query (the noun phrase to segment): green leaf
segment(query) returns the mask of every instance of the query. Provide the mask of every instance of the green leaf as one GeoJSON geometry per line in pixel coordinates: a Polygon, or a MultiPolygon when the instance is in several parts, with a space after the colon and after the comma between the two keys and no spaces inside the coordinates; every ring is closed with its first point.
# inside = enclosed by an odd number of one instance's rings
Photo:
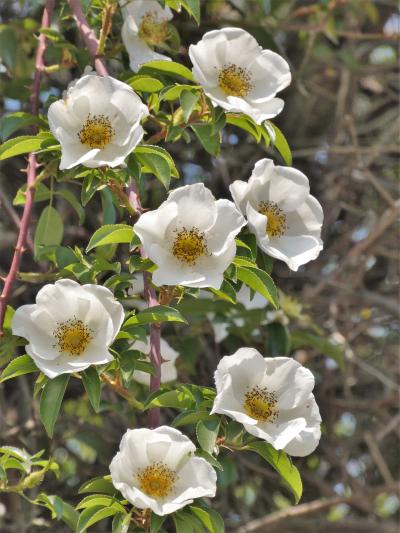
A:
{"type": "Polygon", "coordinates": [[[182,109],[185,122],[189,122],[188,121],[195,107],[198,100],[198,94],[188,90],[184,90],[180,96],[180,102],[182,109]]]}
{"type": "Polygon", "coordinates": [[[276,450],[269,443],[258,441],[247,445],[246,448],[258,453],[264,459],[278,472],[285,484],[293,494],[296,503],[298,503],[302,494],[302,481],[299,472],[285,452],[276,450]]]}
{"type": "Polygon", "coordinates": [[[278,293],[275,285],[271,277],[265,272],[257,268],[239,267],[237,269],[237,278],[241,281],[245,283],[248,287],[264,296],[272,305],[277,310],[279,306],[278,293]]]}
{"type": "Polygon", "coordinates": [[[218,289],[210,288],[211,292],[212,292],[219,298],[233,304],[236,304],[236,292],[232,285],[225,279],[224,279],[220,289],[218,289]]]}
{"type": "Polygon", "coordinates": [[[220,424],[220,419],[217,417],[212,415],[207,419],[199,421],[196,427],[196,431],[197,439],[202,449],[211,454],[214,452],[215,444],[218,435],[220,424]]]}
{"type": "Polygon", "coordinates": [[[127,533],[130,531],[138,532],[137,531],[136,527],[134,530],[130,530],[130,527],[132,515],[132,510],[131,513],[125,514],[119,513],[114,516],[112,523],[112,533],[127,533]]]}
{"type": "Polygon", "coordinates": [[[189,80],[193,82],[193,76],[191,71],[187,68],[180,64],[173,61],[155,60],[146,63],[142,65],[139,74],[145,74],[148,72],[155,72],[172,76],[180,76],[189,80]]]}
{"type": "Polygon", "coordinates": [[[155,369],[151,362],[147,361],[141,361],[136,358],[143,356],[140,352],[133,350],[127,350],[121,354],[119,359],[121,375],[124,383],[128,388],[134,371],[136,370],[140,370],[151,374],[155,374],[155,369]]]}
{"type": "Polygon", "coordinates": [[[102,204],[103,217],[102,224],[112,224],[116,223],[117,213],[116,209],[114,205],[113,194],[109,188],[105,188],[100,191],[101,200],[102,204]]]}
{"type": "Polygon", "coordinates": [[[133,153],[131,153],[126,160],[126,162],[130,176],[135,179],[139,183],[140,183],[141,173],[141,167],[137,159],[133,153]]]}
{"type": "Polygon", "coordinates": [[[197,424],[201,420],[207,419],[210,415],[208,411],[204,411],[196,409],[197,410],[187,410],[179,414],[175,418],[172,423],[172,427],[179,427],[185,425],[197,424]]]}
{"type": "Polygon", "coordinates": [[[256,263],[252,260],[246,257],[236,256],[233,261],[233,264],[239,267],[258,268],[256,263]]]}
{"type": "Polygon", "coordinates": [[[127,80],[127,84],[131,86],[135,91],[147,92],[151,93],[160,91],[164,87],[163,83],[158,80],[158,79],[143,75],[137,75],[127,80]]]}
{"type": "Polygon", "coordinates": [[[90,401],[96,413],[99,411],[100,398],[101,394],[101,382],[97,370],[93,366],[88,368],[84,371],[81,374],[83,384],[90,401]]]}
{"type": "Polygon", "coordinates": [[[172,516],[174,521],[175,529],[175,533],[198,533],[202,532],[203,533],[202,529],[202,525],[200,521],[194,516],[185,511],[180,511],[172,516]]]}
{"type": "Polygon", "coordinates": [[[175,165],[175,163],[172,157],[167,150],[159,146],[151,145],[140,145],[135,150],[135,154],[144,155],[142,154],[149,155],[156,155],[162,157],[168,164],[170,171],[172,177],[179,178],[179,173],[175,165]]]}
{"type": "Polygon", "coordinates": [[[81,514],[79,518],[76,530],[76,533],[82,533],[86,531],[90,526],[106,518],[114,515],[120,512],[119,508],[113,505],[106,507],[100,505],[85,509],[81,514]]]}
{"type": "MultiPolygon", "coordinates": [[[[79,518],[79,514],[69,503],[62,501],[61,514],[60,519],[69,527],[74,530],[78,523],[79,518]]],[[[48,496],[49,500],[53,496],[48,496]]],[[[55,495],[54,498],[58,498],[55,495]]]]}
{"type": "Polygon", "coordinates": [[[93,478],[84,483],[79,489],[78,494],[97,492],[108,494],[115,494],[117,491],[111,481],[111,476],[105,476],[103,477],[99,477],[93,478]]]}
{"type": "Polygon", "coordinates": [[[39,32],[46,36],[47,39],[56,42],[62,41],[64,39],[62,35],[56,30],[52,28],[43,27],[39,29],[39,32]]]}
{"type": "Polygon", "coordinates": [[[3,329],[11,331],[12,327],[12,320],[15,313],[15,311],[12,306],[8,305],[7,304],[3,325],[3,329]]]}
{"type": "Polygon", "coordinates": [[[66,40],[63,35],[56,30],[52,28],[39,28],[39,32],[45,35],[48,39],[52,41],[55,48],[66,48],[74,52],[74,55],[78,51],[77,47],[72,43],[66,40]]]}
{"type": "Polygon", "coordinates": [[[155,375],[156,371],[152,363],[145,361],[138,360],[136,361],[135,362],[135,370],[139,370],[150,374],[155,375]]]}
{"type": "Polygon", "coordinates": [[[8,458],[7,456],[3,458],[2,459],[2,466],[5,471],[9,469],[13,469],[18,470],[25,473],[25,474],[29,472],[29,468],[26,464],[22,464],[19,460],[12,458],[8,458]]]}
{"type": "Polygon", "coordinates": [[[180,312],[175,308],[163,305],[155,306],[154,307],[148,308],[129,318],[127,320],[122,327],[139,324],[148,324],[156,322],[176,322],[187,323],[186,319],[182,316],[180,312]]]}
{"type": "Polygon", "coordinates": [[[14,70],[17,57],[18,42],[17,31],[12,27],[1,23],[0,28],[0,46],[2,62],[7,66],[9,70],[13,71],[14,70]]]}
{"type": "Polygon", "coordinates": [[[278,322],[274,322],[267,325],[267,344],[266,342],[267,353],[269,357],[284,356],[288,354],[290,350],[290,340],[289,333],[286,327],[282,324],[278,322]]]}
{"type": "Polygon", "coordinates": [[[70,529],[75,530],[78,522],[79,514],[71,505],[64,501],[60,497],[53,495],[48,495],[41,493],[38,498],[38,500],[43,501],[44,505],[52,512],[52,518],[61,519],[70,529]]]}
{"type": "Polygon", "coordinates": [[[211,134],[214,135],[218,134],[226,124],[226,117],[225,113],[223,109],[219,107],[215,107],[210,104],[211,106],[210,108],[212,116],[212,120],[210,124],[212,128],[211,130],[211,134]]]}
{"type": "Polygon", "coordinates": [[[44,387],[40,399],[40,404],[39,408],[40,414],[40,418],[44,426],[49,437],[52,437],[56,420],[60,411],[61,405],[65,392],[70,376],[69,374],[62,374],[48,381],[44,387]]]}
{"type": "Polygon", "coordinates": [[[202,523],[207,529],[211,533],[223,533],[225,530],[224,526],[224,522],[221,516],[214,510],[210,508],[201,507],[195,506],[190,506],[190,510],[202,523]]]}
{"type": "Polygon", "coordinates": [[[61,189],[57,191],[56,190],[54,194],[60,196],[66,200],[72,207],[75,211],[79,219],[79,224],[82,224],[85,218],[85,212],[83,208],[76,197],[70,190],[66,189],[61,189]]]}
{"type": "Polygon", "coordinates": [[[270,135],[272,141],[274,146],[279,152],[287,165],[290,166],[292,165],[292,157],[290,148],[288,143],[284,135],[278,127],[274,123],[267,121],[268,126],[272,127],[274,135],[270,135]]]}
{"type": "Polygon", "coordinates": [[[200,7],[200,0],[180,0],[181,5],[182,5],[187,12],[194,18],[198,26],[200,23],[201,10],[200,7]]]}
{"type": "Polygon", "coordinates": [[[160,147],[149,145],[144,145],[136,148],[134,154],[143,166],[142,171],[144,173],[151,173],[155,175],[168,191],[169,188],[171,176],[178,177],[179,175],[172,158],[166,150],[160,147]]]}
{"type": "Polygon", "coordinates": [[[238,127],[249,133],[256,139],[257,143],[259,143],[261,139],[261,128],[247,117],[243,115],[239,116],[227,114],[226,119],[227,124],[230,124],[238,127]]]}
{"type": "Polygon", "coordinates": [[[151,518],[150,529],[150,533],[158,533],[166,518],[165,516],[161,516],[157,515],[154,513],[152,513],[151,518]]]}
{"type": "Polygon", "coordinates": [[[35,256],[38,257],[43,246],[59,245],[63,239],[64,227],[62,219],[57,210],[51,206],[47,206],[42,212],[36,227],[34,242],[34,246],[35,256]]]}
{"type": "Polygon", "coordinates": [[[120,503],[115,500],[114,496],[103,494],[92,494],[82,499],[76,507],[76,509],[83,509],[96,506],[100,506],[104,507],[113,506],[117,508],[119,512],[124,513],[125,511],[124,507],[120,503]]]}
{"type": "Polygon", "coordinates": [[[29,472],[31,467],[30,462],[30,457],[28,453],[23,449],[15,447],[5,446],[0,446],[0,453],[4,454],[8,457],[11,456],[15,458],[22,463],[24,463],[23,469],[27,472],[29,472]]]}
{"type": "Polygon", "coordinates": [[[21,136],[10,139],[0,145],[0,160],[4,160],[8,158],[30,152],[36,152],[44,148],[51,146],[58,147],[57,142],[51,134],[47,132],[43,132],[42,134],[31,136],[21,136]]]}
{"type": "Polygon", "coordinates": [[[12,360],[3,371],[0,376],[0,383],[18,376],[34,372],[38,372],[39,370],[30,356],[26,355],[22,355],[12,360]]]}
{"type": "Polygon", "coordinates": [[[167,391],[168,392],[157,391],[157,394],[151,395],[149,400],[145,403],[145,409],[156,407],[167,407],[181,409],[190,409],[194,405],[193,399],[189,396],[187,392],[177,390],[167,391]]]}
{"type": "MultiPolygon", "coordinates": [[[[256,261],[257,257],[258,250],[257,243],[255,235],[249,233],[241,236],[241,240],[237,239],[236,238],[236,243],[238,247],[242,247],[246,250],[250,250],[250,255],[253,261],[256,261]]],[[[239,255],[248,255],[243,253],[242,253],[239,255]]]]}
{"type": "Polygon", "coordinates": [[[220,133],[213,133],[213,126],[208,124],[203,125],[192,125],[191,128],[194,132],[199,140],[204,149],[210,154],[214,156],[218,155],[220,151],[221,138],[220,133]]]}
{"type": "Polygon", "coordinates": [[[78,261],[78,259],[71,248],[67,247],[59,246],[56,249],[55,254],[57,266],[62,269],[78,261]]]}
{"type": "Polygon", "coordinates": [[[208,462],[214,467],[221,471],[223,471],[223,467],[221,463],[211,454],[201,449],[197,449],[195,452],[195,456],[203,458],[208,462]]]}
{"type": "MultiPolygon", "coordinates": [[[[49,188],[44,184],[39,182],[35,186],[35,194],[34,201],[37,202],[48,200],[51,196],[51,192],[49,188]]],[[[25,183],[17,192],[15,196],[13,201],[13,205],[24,205],[26,202],[26,191],[27,187],[25,183]]]]}
{"type": "Polygon", "coordinates": [[[19,112],[12,113],[2,117],[0,120],[0,138],[4,141],[17,130],[21,129],[34,124],[40,124],[43,122],[37,117],[29,113],[18,111],[19,112]]]}
{"type": "Polygon", "coordinates": [[[171,175],[169,166],[165,159],[156,154],[145,154],[141,155],[137,155],[137,157],[144,167],[142,170],[143,173],[149,172],[155,175],[165,188],[168,191],[170,185],[170,181],[171,175]]]}
{"type": "Polygon", "coordinates": [[[81,191],[81,202],[84,208],[96,192],[101,189],[104,185],[97,177],[94,172],[85,176],[83,180],[81,191]]]}
{"type": "MultiPolygon", "coordinates": [[[[64,501],[62,501],[62,505],[61,514],[60,518],[67,526],[74,530],[77,526],[78,521],[79,517],[79,513],[68,503],[64,501]]],[[[50,500],[51,496],[49,496],[50,500]]]]}
{"type": "Polygon", "coordinates": [[[186,90],[191,91],[195,89],[199,89],[199,86],[197,86],[186,84],[174,84],[176,85],[166,87],[161,91],[160,96],[160,101],[171,101],[179,99],[182,92],[186,90]]]}
{"type": "Polygon", "coordinates": [[[88,252],[94,248],[100,246],[115,244],[130,243],[134,235],[133,226],[125,224],[113,224],[103,226],[94,232],[90,240],[86,249],[86,252],[88,252]]]}

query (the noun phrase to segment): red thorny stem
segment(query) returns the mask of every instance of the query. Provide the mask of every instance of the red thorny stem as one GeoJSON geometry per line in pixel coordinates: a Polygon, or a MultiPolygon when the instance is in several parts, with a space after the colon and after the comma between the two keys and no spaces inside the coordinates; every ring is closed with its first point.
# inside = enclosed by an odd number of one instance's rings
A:
{"type": "MultiPolygon", "coordinates": [[[[0,336],[4,335],[3,327],[7,305],[12,293],[12,288],[19,270],[23,253],[26,249],[29,225],[34,201],[36,173],[37,165],[35,153],[30,153],[28,157],[26,200],[22,216],[19,227],[19,232],[11,265],[4,282],[4,286],[0,298],[0,336]]],[[[34,77],[32,93],[30,100],[30,110],[33,115],[37,115],[39,106],[39,97],[41,80],[44,67],[44,54],[46,47],[46,38],[44,34],[40,34],[38,40],[38,44],[36,52],[34,77]]],[[[41,26],[43,28],[49,27],[51,21],[55,0],[47,0],[43,12],[41,26]]],[[[33,133],[37,133],[36,126],[33,133]]]]}
{"type": "MultiPolygon", "coordinates": [[[[99,43],[94,33],[88,24],[84,14],[79,0],[68,0],[69,5],[76,21],[79,30],[93,60],[95,68],[98,74],[105,76],[109,74],[101,58],[97,55],[98,51],[99,43]]],[[[160,324],[150,324],[150,348],[149,357],[156,371],[155,375],[151,375],[150,384],[150,392],[154,392],[160,388],[161,365],[160,340],[161,329],[160,324]]],[[[151,275],[147,272],[143,272],[144,284],[144,294],[148,307],[153,307],[158,305],[157,297],[154,289],[151,284],[151,275]]],[[[137,189],[134,182],[127,188],[127,194],[131,205],[135,211],[139,216],[143,211],[137,189]]],[[[154,408],[149,411],[148,424],[150,428],[157,428],[160,424],[160,408],[154,408]]],[[[144,256],[143,249],[140,254],[144,256]]]]}

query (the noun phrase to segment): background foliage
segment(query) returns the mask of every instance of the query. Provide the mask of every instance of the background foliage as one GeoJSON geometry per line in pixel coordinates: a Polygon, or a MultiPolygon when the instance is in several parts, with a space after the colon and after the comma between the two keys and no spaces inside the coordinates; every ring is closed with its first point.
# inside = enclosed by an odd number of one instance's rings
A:
{"type": "MultiPolygon", "coordinates": [[[[217,345],[206,312],[218,311],[214,321],[231,316],[232,305],[222,301],[215,307],[205,301],[180,310],[190,319],[190,328],[171,322],[162,333],[180,353],[179,370],[182,381],[210,385],[217,360],[247,342],[272,356],[289,352],[313,370],[317,380],[316,394],[324,422],[322,443],[312,456],[294,461],[302,473],[304,489],[300,507],[291,507],[290,496],[273,471],[253,453],[221,456],[220,490],[213,505],[226,519],[227,531],[313,531],[395,532],[400,506],[396,482],[399,466],[398,362],[396,358],[398,337],[396,290],[398,283],[394,224],[398,215],[398,101],[397,44],[400,24],[395,2],[352,0],[323,1],[207,0],[201,3],[202,19],[200,27],[184,12],[173,18],[181,37],[178,59],[188,66],[187,46],[198,41],[205,31],[229,24],[246,28],[263,44],[290,59],[295,82],[284,92],[285,110],[274,121],[285,134],[292,149],[293,163],[310,178],[311,190],[325,208],[324,249],[318,260],[295,273],[276,261],[272,275],[283,292],[282,307],[290,321],[286,327],[277,321],[253,335],[261,316],[254,312],[242,312],[244,327],[231,326],[229,338],[217,345]],[[262,523],[251,522],[266,517],[262,523]]],[[[58,472],[59,478],[46,473],[46,491],[74,505],[81,499],[76,489],[88,478],[105,474],[123,432],[136,423],[136,412],[110,389],[104,388],[100,413],[94,413],[88,396],[77,380],[71,381],[52,440],[48,439],[39,420],[38,400],[32,401],[33,380],[27,375],[0,384],[0,442],[33,452],[43,449],[59,464],[40,464],[41,458],[13,458],[22,465],[33,464],[58,472]]],[[[217,158],[205,155],[203,144],[215,156],[219,149],[212,144],[213,136],[189,132],[191,142],[166,143],[182,178],[179,185],[203,181],[219,197],[229,197],[228,185],[236,179],[247,179],[255,162],[267,154],[288,159],[290,155],[282,139],[275,150],[232,124],[223,127],[221,148],[217,158]]],[[[86,247],[91,235],[101,225],[121,222],[121,214],[111,192],[104,188],[93,196],[94,183],[87,176],[83,202],[88,204],[85,214],[76,199],[77,186],[54,182],[45,175],[37,196],[31,235],[33,251],[40,260],[40,225],[45,223],[42,212],[45,206],[52,223],[54,244],[86,247]]],[[[27,108],[41,1],[3,2],[0,8],[0,102],[4,112],[20,111],[19,126],[27,108]]],[[[41,89],[43,112],[89,61],[66,7],[57,13],[67,31],[60,35],[55,25],[49,33],[51,43],[46,53],[46,65],[61,63],[65,68],[47,74],[41,89]]],[[[23,157],[4,160],[0,172],[0,273],[6,275],[16,237],[13,215],[24,201],[19,190],[25,181],[23,157]]],[[[1,495],[0,530],[9,532],[64,531],[62,522],[51,522],[49,512],[31,505],[15,494],[1,495]]],[[[26,253],[12,306],[33,302],[39,284],[54,277],[51,261],[42,260],[39,273],[30,253],[26,253]]],[[[162,185],[154,179],[143,182],[144,205],[156,207],[166,197],[162,185]]],[[[106,254],[79,272],[85,282],[94,272],[119,270],[106,254]]],[[[106,52],[112,58],[121,45],[116,22],[106,52]]],[[[0,121],[2,142],[14,133],[11,122],[0,121]]],[[[18,347],[8,346],[0,357],[1,366],[18,347]]],[[[106,521],[96,524],[96,531],[110,531],[106,521]]],[[[166,409],[163,414],[170,422],[178,412],[166,409]]],[[[94,14],[100,15],[100,2],[91,2],[94,14]]],[[[100,28],[100,19],[93,18],[94,27],[100,28]]],[[[159,179],[166,179],[164,166],[159,179]]],[[[57,257],[59,266],[67,258],[57,257]]]]}

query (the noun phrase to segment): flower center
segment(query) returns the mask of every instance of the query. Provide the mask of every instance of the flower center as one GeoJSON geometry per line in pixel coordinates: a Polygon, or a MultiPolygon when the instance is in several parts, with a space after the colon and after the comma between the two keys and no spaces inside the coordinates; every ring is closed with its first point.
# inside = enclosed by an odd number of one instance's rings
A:
{"type": "Polygon", "coordinates": [[[140,25],[138,36],[142,39],[147,43],[151,45],[158,45],[162,43],[167,39],[168,35],[168,20],[158,20],[156,12],[148,11],[144,16],[140,25]]]}
{"type": "Polygon", "coordinates": [[[204,233],[199,231],[196,227],[189,230],[183,227],[183,230],[179,231],[173,244],[172,251],[173,255],[183,263],[190,265],[194,265],[198,259],[208,253],[206,240],[204,233]]]}
{"type": "Polygon", "coordinates": [[[288,228],[286,221],[286,215],[278,206],[275,202],[266,202],[262,201],[259,205],[258,210],[259,213],[267,217],[267,223],[266,232],[269,238],[276,237],[280,237],[284,235],[288,228]]]}
{"type": "Polygon", "coordinates": [[[275,392],[268,392],[267,388],[262,388],[255,386],[245,394],[244,409],[246,414],[252,418],[260,422],[275,422],[278,417],[279,413],[277,406],[277,401],[275,392]]]}
{"type": "Polygon", "coordinates": [[[96,115],[92,116],[88,115],[86,121],[78,134],[79,139],[81,143],[88,146],[93,149],[96,148],[102,149],[110,143],[115,132],[108,117],[101,115],[96,115]]]}
{"type": "Polygon", "coordinates": [[[53,333],[56,341],[55,347],[57,346],[60,352],[66,352],[71,356],[78,356],[83,353],[92,339],[91,329],[79,319],[73,318],[64,322],[60,322],[53,333]]]}
{"type": "Polygon", "coordinates": [[[228,96],[243,97],[247,96],[252,88],[251,77],[247,69],[232,64],[228,64],[219,72],[218,81],[219,86],[224,93],[228,96]]]}
{"type": "Polygon", "coordinates": [[[140,489],[146,494],[151,497],[158,498],[164,498],[169,495],[172,491],[177,478],[176,473],[161,462],[156,462],[138,472],[137,476],[139,481],[140,489]]]}

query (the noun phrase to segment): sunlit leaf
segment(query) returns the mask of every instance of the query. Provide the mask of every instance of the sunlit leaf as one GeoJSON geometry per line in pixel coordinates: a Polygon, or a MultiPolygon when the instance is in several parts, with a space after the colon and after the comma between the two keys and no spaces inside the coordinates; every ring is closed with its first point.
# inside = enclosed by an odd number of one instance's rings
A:
{"type": "Polygon", "coordinates": [[[296,504],[300,500],[302,493],[302,481],[299,472],[285,452],[281,450],[278,451],[274,449],[272,445],[266,442],[258,441],[247,445],[246,448],[257,453],[271,465],[279,474],[285,484],[293,494],[296,504]]]}
{"type": "Polygon", "coordinates": [[[141,66],[139,73],[144,74],[148,72],[152,73],[156,72],[167,75],[172,76],[179,76],[187,79],[193,82],[193,76],[190,70],[184,66],[180,64],[173,61],[155,60],[146,63],[141,66]]]}
{"type": "Polygon", "coordinates": [[[241,266],[237,268],[237,278],[254,291],[259,293],[267,299],[272,304],[275,309],[277,309],[279,305],[278,293],[275,285],[271,277],[267,273],[260,269],[241,266]]]}
{"type": "Polygon", "coordinates": [[[23,375],[34,372],[38,372],[39,370],[30,356],[26,355],[22,355],[12,360],[3,371],[0,376],[0,383],[18,376],[23,375]]]}
{"type": "Polygon", "coordinates": [[[88,252],[96,247],[112,244],[117,244],[130,243],[134,235],[133,226],[125,224],[114,224],[112,225],[106,225],[102,227],[95,231],[90,240],[86,249],[86,252],[88,252]]]}

